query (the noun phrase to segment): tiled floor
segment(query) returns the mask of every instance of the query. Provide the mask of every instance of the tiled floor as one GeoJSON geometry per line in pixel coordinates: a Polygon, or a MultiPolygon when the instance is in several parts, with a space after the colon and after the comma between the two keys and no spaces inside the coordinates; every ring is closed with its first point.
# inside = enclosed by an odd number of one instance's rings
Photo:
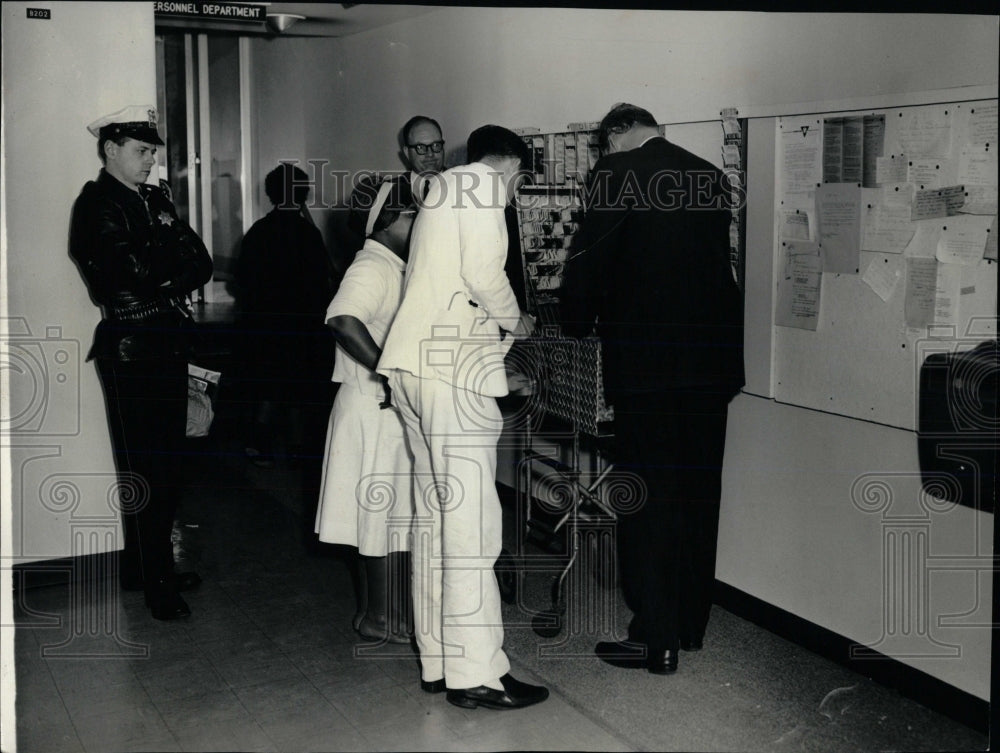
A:
{"type": "MultiPolygon", "coordinates": [[[[354,651],[360,645],[349,627],[351,588],[344,568],[334,560],[318,563],[332,572],[311,592],[306,584],[272,582],[265,595],[249,599],[250,586],[231,581],[209,582],[187,598],[195,614],[188,620],[165,623],[150,621],[139,593],[111,598],[103,615],[83,610],[74,615],[66,586],[27,591],[23,603],[34,612],[61,616],[60,626],[19,628],[16,635],[19,751],[110,751],[475,750],[545,747],[580,750],[626,750],[630,749],[555,693],[546,704],[511,715],[460,709],[419,690],[417,665],[409,648],[365,656],[354,651]],[[117,635],[86,635],[92,627],[104,633],[110,622],[96,623],[110,613],[117,621],[117,635]],[[90,624],[74,624],[74,617],[82,614],[90,624]]],[[[260,587],[274,579],[272,569],[246,561],[243,574],[260,587]]]]}
{"type": "MultiPolygon", "coordinates": [[[[354,595],[344,551],[311,544],[310,495],[298,470],[282,463],[271,469],[255,468],[231,446],[227,452],[205,451],[194,457],[191,497],[185,501],[181,552],[206,578],[200,589],[186,595],[194,614],[181,622],[157,622],[148,617],[141,594],[66,586],[29,589],[20,593],[16,637],[18,750],[27,753],[138,751],[639,750],[985,750],[987,738],[716,608],[705,652],[682,655],[681,671],[669,678],[608,668],[589,655],[598,630],[581,624],[548,642],[533,633],[517,605],[506,605],[507,647],[517,677],[549,685],[553,695],[543,704],[515,712],[460,709],[420,690],[417,662],[408,646],[366,650],[350,627],[354,595]]],[[[547,592],[539,579],[525,598],[544,602],[547,592]]]]}

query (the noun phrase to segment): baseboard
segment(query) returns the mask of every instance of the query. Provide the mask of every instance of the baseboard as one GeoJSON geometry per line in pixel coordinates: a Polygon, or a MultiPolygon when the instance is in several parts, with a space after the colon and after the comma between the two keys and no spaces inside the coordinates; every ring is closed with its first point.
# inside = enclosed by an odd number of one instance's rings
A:
{"type": "Polygon", "coordinates": [[[847,638],[765,602],[723,582],[716,581],[714,602],[728,611],[790,641],[890,688],[915,701],[984,734],[989,734],[990,703],[888,656],[874,652],[860,659],[851,656],[851,648],[855,643],[847,638]]]}
{"type": "Polygon", "coordinates": [[[72,582],[97,578],[108,578],[117,568],[116,560],[118,551],[104,553],[62,558],[17,564],[12,567],[13,587],[15,594],[20,591],[51,586],[64,586],[72,582]]]}

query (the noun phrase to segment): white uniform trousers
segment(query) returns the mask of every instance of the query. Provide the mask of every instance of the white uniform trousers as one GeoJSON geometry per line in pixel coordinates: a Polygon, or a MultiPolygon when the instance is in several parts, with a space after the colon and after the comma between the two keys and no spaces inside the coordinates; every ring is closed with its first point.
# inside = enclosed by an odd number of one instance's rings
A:
{"type": "Polygon", "coordinates": [[[464,391],[438,379],[422,379],[397,369],[389,379],[394,403],[401,412],[413,453],[416,500],[412,542],[414,625],[424,681],[445,680],[448,688],[457,689],[486,685],[501,690],[499,678],[509,672],[510,663],[502,648],[504,634],[499,590],[493,568],[502,546],[502,511],[495,485],[497,444],[503,420],[494,398],[464,391]]]}

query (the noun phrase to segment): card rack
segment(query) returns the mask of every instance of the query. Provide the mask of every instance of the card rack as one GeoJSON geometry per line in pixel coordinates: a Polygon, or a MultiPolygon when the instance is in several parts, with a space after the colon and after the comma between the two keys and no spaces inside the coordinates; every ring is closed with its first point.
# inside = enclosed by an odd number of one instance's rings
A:
{"type": "Polygon", "coordinates": [[[541,134],[535,129],[523,129],[519,132],[531,151],[532,163],[529,167],[534,181],[518,193],[518,215],[525,281],[529,311],[537,316],[541,307],[558,303],[558,293],[562,283],[564,266],[583,217],[582,188],[599,156],[597,123],[568,124],[565,132],[541,134]]]}
{"type": "Polygon", "coordinates": [[[528,310],[538,317],[541,306],[558,303],[558,296],[563,280],[564,266],[570,255],[574,237],[582,222],[583,206],[580,191],[572,187],[533,187],[520,190],[518,200],[518,214],[528,310]]]}

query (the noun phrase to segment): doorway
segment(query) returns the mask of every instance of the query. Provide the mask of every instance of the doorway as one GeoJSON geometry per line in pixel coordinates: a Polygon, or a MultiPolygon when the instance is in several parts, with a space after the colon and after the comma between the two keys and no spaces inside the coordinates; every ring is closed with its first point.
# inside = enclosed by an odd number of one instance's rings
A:
{"type": "Polygon", "coordinates": [[[232,303],[231,283],[242,237],[252,222],[251,192],[247,190],[251,180],[248,39],[232,35],[165,33],[156,36],[157,64],[157,95],[161,129],[165,144],[159,169],[161,183],[165,182],[171,192],[179,215],[201,236],[213,259],[214,270],[213,279],[193,296],[198,303],[232,303]]]}

